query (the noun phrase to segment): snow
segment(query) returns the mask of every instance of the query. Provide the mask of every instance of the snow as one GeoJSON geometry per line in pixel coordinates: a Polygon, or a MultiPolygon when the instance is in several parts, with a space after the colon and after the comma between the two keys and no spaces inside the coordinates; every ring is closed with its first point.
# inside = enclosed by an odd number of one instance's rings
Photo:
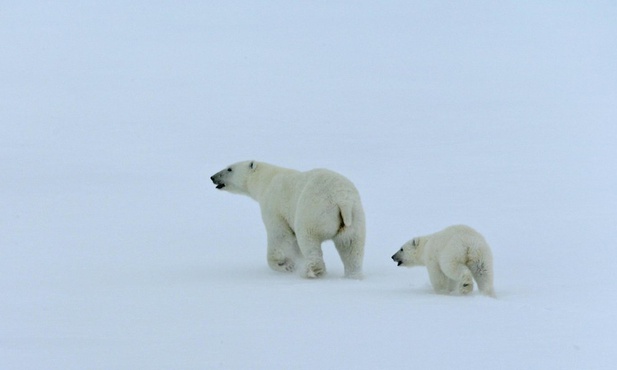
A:
{"type": "Polygon", "coordinates": [[[21,1],[3,5],[0,15],[0,121],[0,369],[388,369],[392,368],[613,369],[617,328],[613,243],[616,230],[617,87],[617,8],[610,2],[356,2],[78,2],[21,1]],[[269,271],[265,258],[265,235],[257,204],[250,199],[217,191],[208,178],[227,164],[253,158],[303,170],[324,166],[348,176],[360,190],[367,217],[365,276],[361,281],[342,279],[342,265],[331,243],[323,244],[328,274],[315,281],[269,271]],[[389,257],[410,237],[434,232],[454,223],[467,223],[483,234],[494,249],[496,298],[446,296],[433,293],[424,268],[398,269],[389,257]]]}

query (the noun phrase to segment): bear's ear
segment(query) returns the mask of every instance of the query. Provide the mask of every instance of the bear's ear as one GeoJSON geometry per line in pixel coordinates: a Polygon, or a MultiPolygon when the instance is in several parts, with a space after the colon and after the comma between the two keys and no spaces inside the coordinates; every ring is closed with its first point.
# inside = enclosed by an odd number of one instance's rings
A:
{"type": "Polygon", "coordinates": [[[251,169],[255,169],[257,165],[255,162],[256,161],[251,161],[249,165],[250,170],[251,169]]]}
{"type": "Polygon", "coordinates": [[[417,238],[413,238],[412,241],[412,245],[413,247],[417,247],[419,244],[419,239],[417,238]]]}

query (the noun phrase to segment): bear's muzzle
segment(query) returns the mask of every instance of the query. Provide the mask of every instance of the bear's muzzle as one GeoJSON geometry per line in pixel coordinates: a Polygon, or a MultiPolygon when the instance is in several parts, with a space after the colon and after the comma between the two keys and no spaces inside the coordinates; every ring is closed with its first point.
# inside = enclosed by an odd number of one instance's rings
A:
{"type": "Polygon", "coordinates": [[[215,185],[216,185],[216,189],[222,189],[225,187],[225,183],[219,180],[217,174],[214,175],[210,177],[210,178],[215,185]]]}
{"type": "Polygon", "coordinates": [[[402,266],[400,265],[404,262],[400,259],[399,260],[398,254],[399,254],[398,252],[396,253],[391,257],[393,261],[397,262],[397,266],[402,266]]]}

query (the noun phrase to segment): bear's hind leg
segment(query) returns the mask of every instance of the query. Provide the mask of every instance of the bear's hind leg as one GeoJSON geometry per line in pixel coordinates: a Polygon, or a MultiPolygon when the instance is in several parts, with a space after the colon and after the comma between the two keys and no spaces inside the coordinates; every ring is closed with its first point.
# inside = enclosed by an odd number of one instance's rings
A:
{"type": "Polygon", "coordinates": [[[364,250],[364,237],[356,235],[351,236],[344,233],[336,236],[333,240],[336,248],[344,266],[344,276],[347,278],[360,279],[362,276],[362,269],[364,250]]]}
{"type": "Polygon", "coordinates": [[[320,240],[305,234],[297,234],[299,248],[306,262],[305,278],[316,278],[325,274],[326,270],[321,247],[321,242],[320,240]]]}
{"type": "Polygon", "coordinates": [[[478,285],[478,289],[485,295],[492,297],[495,297],[495,294],[493,286],[493,276],[492,265],[484,261],[474,263],[469,266],[472,273],[478,285]]]}

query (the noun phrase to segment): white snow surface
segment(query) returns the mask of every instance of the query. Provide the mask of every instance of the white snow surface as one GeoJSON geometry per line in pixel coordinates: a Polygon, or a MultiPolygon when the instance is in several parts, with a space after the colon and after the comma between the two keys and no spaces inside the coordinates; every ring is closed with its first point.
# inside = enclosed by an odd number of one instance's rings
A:
{"type": "Polygon", "coordinates": [[[617,8],[612,1],[464,2],[366,1],[266,2],[236,1],[49,1],[4,2],[0,11],[0,282],[0,369],[613,369],[617,358],[616,270],[617,171],[617,8]],[[248,198],[217,191],[208,178],[228,164],[251,158],[297,169],[328,168],[350,177],[361,193],[367,218],[365,277],[360,281],[342,278],[343,268],[331,242],[323,244],[328,274],[317,281],[271,271],[266,265],[266,239],[257,203],[248,198]],[[406,240],[460,222],[481,231],[494,251],[496,297],[437,295],[432,291],[425,268],[398,268],[389,258],[406,240]]]}

